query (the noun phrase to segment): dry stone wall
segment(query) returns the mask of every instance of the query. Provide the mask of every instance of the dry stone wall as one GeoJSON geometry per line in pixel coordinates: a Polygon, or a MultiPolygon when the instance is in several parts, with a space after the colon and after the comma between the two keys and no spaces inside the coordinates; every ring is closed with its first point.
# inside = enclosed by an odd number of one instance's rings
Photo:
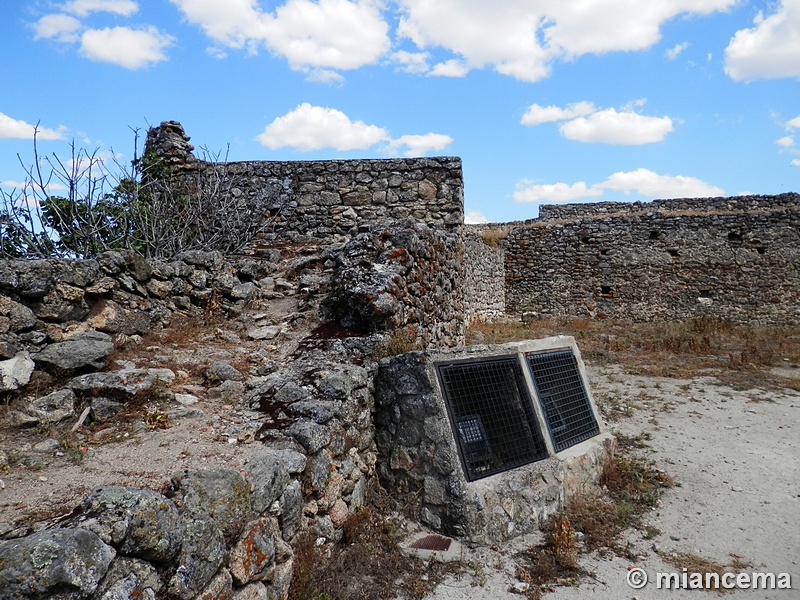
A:
{"type": "Polygon", "coordinates": [[[409,218],[435,228],[454,228],[463,224],[463,180],[461,159],[456,157],[368,160],[297,161],[287,162],[253,161],[227,163],[213,163],[197,159],[182,126],[171,120],[149,131],[145,154],[163,159],[175,178],[170,185],[191,190],[198,182],[211,181],[232,194],[246,198],[254,218],[268,219],[271,225],[262,239],[289,241],[324,239],[346,235],[355,225],[409,218]],[[203,177],[203,171],[216,170],[215,177],[203,177]]]}
{"type": "Polygon", "coordinates": [[[506,310],[505,298],[504,255],[503,249],[499,244],[491,245],[484,240],[479,231],[466,225],[463,233],[464,255],[464,297],[465,301],[464,320],[468,323],[477,319],[488,320],[505,314],[506,310]]]}
{"type": "Polygon", "coordinates": [[[276,251],[257,260],[245,257],[226,261],[220,252],[187,251],[167,261],[148,261],[132,252],[108,251],[91,260],[48,259],[0,261],[0,358],[11,358],[19,351],[38,352],[77,333],[94,330],[112,334],[139,335],[168,323],[174,311],[208,307],[213,304],[229,307],[256,297],[260,288],[274,289],[276,281],[270,277],[280,256],[276,251]]]}
{"type": "Polygon", "coordinates": [[[437,230],[412,220],[407,220],[389,225],[366,225],[348,241],[337,255],[336,266],[331,282],[331,292],[323,303],[323,312],[346,328],[369,332],[397,330],[406,341],[415,346],[449,347],[463,344],[465,328],[464,252],[459,231],[437,230]]]}
{"type": "MultiPolygon", "coordinates": [[[[343,521],[364,502],[368,483],[374,472],[373,388],[368,363],[377,342],[354,337],[345,339],[311,339],[291,360],[277,364],[258,348],[248,356],[255,364],[247,374],[226,361],[211,362],[203,373],[209,388],[195,393],[230,404],[231,423],[222,433],[225,439],[265,445],[243,468],[188,469],[174,474],[170,488],[159,492],[112,485],[93,489],[74,513],[53,523],[15,526],[0,522],[0,596],[17,599],[51,597],[64,592],[75,598],[117,599],[128,598],[286,598],[294,567],[291,543],[305,530],[334,541],[341,538],[343,521]]],[[[85,442],[89,423],[100,431],[135,397],[159,398],[169,422],[203,416],[196,397],[189,401],[174,368],[111,364],[116,343],[135,344],[136,337],[164,324],[177,312],[193,315],[209,309],[228,316],[248,338],[268,344],[283,333],[284,326],[263,325],[244,310],[255,299],[283,301],[296,295],[307,305],[327,288],[322,254],[281,257],[277,250],[273,257],[225,259],[216,252],[187,252],[170,261],[148,261],[131,254],[109,252],[90,260],[9,261],[0,264],[0,341],[5,360],[0,360],[0,395],[11,404],[6,425],[16,428],[75,426],[72,433],[85,442]]],[[[48,439],[23,454],[24,464],[44,466],[63,447],[58,439],[48,439]]],[[[223,339],[245,345],[233,329],[223,339]]]]}
{"type": "Polygon", "coordinates": [[[613,203],[544,207],[544,217],[513,229],[504,243],[506,294],[509,311],[536,317],[562,316],[613,317],[638,320],[661,319],[669,320],[710,316],[741,323],[774,324],[797,323],[800,316],[800,211],[800,195],[786,194],[782,196],[679,200],[630,205],[613,203]]]}

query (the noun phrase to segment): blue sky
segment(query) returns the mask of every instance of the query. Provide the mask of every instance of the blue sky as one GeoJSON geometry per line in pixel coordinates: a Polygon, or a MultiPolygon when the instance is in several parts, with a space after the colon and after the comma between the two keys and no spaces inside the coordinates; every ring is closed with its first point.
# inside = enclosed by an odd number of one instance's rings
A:
{"type": "Polygon", "coordinates": [[[39,153],[67,158],[71,142],[123,163],[133,158],[133,128],[141,131],[164,120],[180,120],[196,146],[228,154],[229,160],[297,160],[453,155],[463,158],[467,219],[497,222],[535,217],[541,203],[800,192],[800,0],[415,0],[85,0],[47,1],[33,0],[0,5],[0,74],[0,184],[8,194],[26,178],[17,156],[32,163],[32,127],[38,123],[39,153]]]}

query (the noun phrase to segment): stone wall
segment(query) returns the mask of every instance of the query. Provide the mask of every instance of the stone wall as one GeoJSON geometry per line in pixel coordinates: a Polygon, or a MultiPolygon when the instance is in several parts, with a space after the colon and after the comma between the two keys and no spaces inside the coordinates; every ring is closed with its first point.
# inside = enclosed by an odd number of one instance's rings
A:
{"type": "MultiPolygon", "coordinates": [[[[374,472],[373,386],[369,362],[377,343],[363,338],[294,340],[299,355],[278,363],[264,347],[287,339],[291,325],[278,325],[248,308],[252,302],[291,302],[313,313],[333,271],[325,272],[318,246],[298,255],[273,251],[259,258],[224,258],[217,252],[187,252],[170,261],[148,261],[129,253],[107,252],[92,260],[6,261],[0,266],[0,393],[7,407],[4,426],[65,432],[71,443],[87,444],[90,435],[114,432],[114,418],[138,397],[160,403],[167,423],[204,416],[194,392],[204,403],[225,403],[232,422],[221,433],[227,441],[265,445],[243,468],[189,469],[176,474],[166,493],[110,485],[93,490],[71,517],[17,528],[0,522],[0,595],[13,591],[9,598],[51,597],[62,592],[83,598],[286,598],[294,566],[291,544],[303,531],[331,540],[341,539],[343,521],[364,502],[368,483],[374,472]],[[190,341],[185,356],[169,344],[153,359],[159,366],[138,366],[131,361],[112,362],[115,345],[137,346],[141,337],[180,315],[193,319],[212,312],[235,325],[228,331],[210,330],[190,341]],[[234,343],[253,365],[249,372],[206,356],[204,343],[234,343]],[[189,375],[174,368],[202,368],[206,386],[183,386],[189,375]]],[[[25,451],[0,447],[2,457],[16,451],[20,462],[44,468],[63,447],[58,434],[50,433],[50,438],[25,451]]]]}
{"type": "Polygon", "coordinates": [[[276,251],[257,259],[243,258],[227,260],[218,252],[187,251],[168,261],[149,261],[131,252],[108,251],[91,260],[73,260],[65,259],[0,261],[0,358],[10,358],[20,351],[39,352],[49,344],[61,342],[65,337],[88,330],[95,330],[111,334],[138,335],[169,322],[174,311],[208,307],[215,304],[227,309],[255,297],[260,289],[271,291],[283,283],[270,277],[277,267],[280,253],[276,251]]]}
{"type": "Polygon", "coordinates": [[[504,252],[499,243],[492,245],[481,236],[480,231],[465,225],[463,234],[464,254],[464,298],[465,302],[464,319],[467,323],[477,319],[490,319],[503,315],[506,309],[505,300],[504,252]]]}
{"type": "Polygon", "coordinates": [[[324,240],[347,234],[355,225],[409,218],[436,228],[459,227],[463,222],[463,181],[461,159],[454,157],[366,160],[296,161],[290,162],[251,161],[228,163],[205,162],[196,158],[181,125],[176,122],[164,122],[149,131],[144,155],[162,157],[174,176],[171,184],[178,188],[191,189],[199,182],[212,181],[227,193],[247,198],[253,217],[271,221],[269,229],[261,238],[265,240],[324,240]],[[214,177],[202,176],[208,170],[215,170],[214,177]]]}
{"type": "Polygon", "coordinates": [[[396,330],[411,345],[421,347],[444,347],[463,345],[465,329],[465,306],[464,253],[459,230],[437,230],[412,220],[395,223],[363,226],[337,254],[335,272],[331,280],[331,293],[322,303],[323,312],[346,328],[369,333],[396,330]]]}
{"type": "Polygon", "coordinates": [[[600,216],[658,212],[669,213],[694,212],[711,213],[736,213],[796,209],[799,199],[797,193],[786,193],[772,196],[762,195],[753,195],[733,197],[697,198],[658,200],[647,202],[635,202],[629,203],[609,202],[543,205],[539,208],[539,218],[525,223],[547,220],[572,219],[583,217],[596,217],[600,216]]]}
{"type": "Polygon", "coordinates": [[[800,308],[800,211],[800,195],[788,194],[780,196],[663,201],[633,205],[609,203],[544,207],[544,218],[513,229],[504,243],[505,255],[506,299],[509,311],[537,317],[563,316],[610,317],[639,320],[660,319],[669,320],[709,316],[740,323],[771,324],[797,324],[800,308]]]}

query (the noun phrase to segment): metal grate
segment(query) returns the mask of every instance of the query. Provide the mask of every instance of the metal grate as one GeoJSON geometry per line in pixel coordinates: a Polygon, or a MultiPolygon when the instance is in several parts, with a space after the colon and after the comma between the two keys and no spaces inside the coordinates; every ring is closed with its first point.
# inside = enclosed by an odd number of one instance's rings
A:
{"type": "Polygon", "coordinates": [[[595,417],[574,355],[571,349],[525,354],[552,439],[555,451],[560,451],[579,443],[599,433],[599,427],[595,417]]]}
{"type": "Polygon", "coordinates": [[[467,479],[471,481],[539,460],[547,457],[547,451],[533,412],[531,401],[518,359],[514,356],[488,359],[459,361],[437,364],[437,370],[467,479]]]}
{"type": "Polygon", "coordinates": [[[436,551],[447,551],[450,547],[452,540],[442,536],[432,534],[419,539],[410,544],[409,548],[436,551]]]}

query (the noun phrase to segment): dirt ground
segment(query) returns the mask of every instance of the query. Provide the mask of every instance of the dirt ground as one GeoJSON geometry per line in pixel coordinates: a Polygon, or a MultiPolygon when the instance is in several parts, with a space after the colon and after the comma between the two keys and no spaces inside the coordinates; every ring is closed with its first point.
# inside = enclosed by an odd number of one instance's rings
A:
{"type": "MultiPolygon", "coordinates": [[[[617,366],[589,367],[589,380],[595,399],[616,417],[608,424],[612,430],[647,440],[647,451],[657,466],[676,478],[677,486],[667,489],[659,505],[644,521],[661,532],[647,540],[641,531],[627,531],[624,541],[639,559],[635,562],[613,555],[583,554],[578,562],[592,574],[582,579],[578,586],[555,586],[545,597],[553,600],[695,598],[713,591],[656,589],[656,573],[683,572],[663,561],[666,555],[691,553],[725,566],[737,562],[748,572],[790,573],[792,590],[742,589],[724,593],[725,598],[800,599],[800,393],[792,390],[735,389],[721,385],[715,377],[697,377],[685,380],[627,375],[617,366]],[[625,580],[633,568],[643,568],[650,580],[643,589],[632,589],[625,580]]],[[[482,600],[514,599],[522,596],[509,590],[517,583],[515,554],[535,541],[522,538],[500,552],[487,548],[465,551],[465,559],[483,567],[449,579],[427,597],[431,600],[467,599],[482,600]]],[[[788,368],[774,372],[790,381],[800,377],[800,369],[788,368]]]]}

